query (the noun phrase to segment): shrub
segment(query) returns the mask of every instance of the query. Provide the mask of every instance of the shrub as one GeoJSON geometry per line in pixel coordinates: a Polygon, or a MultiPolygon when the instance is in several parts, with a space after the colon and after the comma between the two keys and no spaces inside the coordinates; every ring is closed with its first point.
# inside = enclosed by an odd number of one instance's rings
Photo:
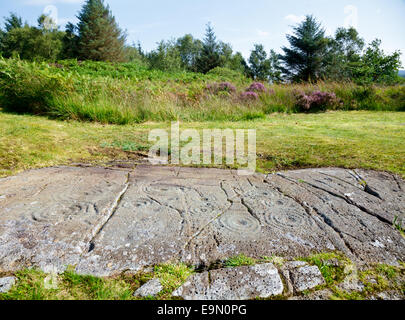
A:
{"type": "Polygon", "coordinates": [[[245,76],[241,73],[227,68],[220,67],[216,67],[208,72],[207,75],[215,76],[216,77],[221,79],[222,80],[228,80],[228,79],[234,82],[240,82],[246,80],[245,76]]]}
{"type": "Polygon", "coordinates": [[[213,94],[217,94],[222,92],[231,93],[235,93],[236,91],[236,87],[229,82],[223,82],[221,83],[214,83],[208,84],[206,88],[209,92],[213,94]]]}
{"type": "Polygon", "coordinates": [[[317,111],[321,110],[332,109],[337,106],[338,102],[335,93],[331,93],[318,91],[315,91],[308,95],[301,91],[297,96],[297,105],[301,111],[317,111]]]}
{"type": "Polygon", "coordinates": [[[28,113],[46,113],[56,97],[63,97],[66,93],[72,89],[72,83],[70,83],[69,78],[57,73],[53,72],[52,68],[45,64],[30,63],[19,60],[0,60],[0,76],[1,98],[1,106],[7,109],[14,111],[28,113]]]}
{"type": "Polygon", "coordinates": [[[246,91],[241,94],[240,97],[242,101],[251,101],[258,100],[259,96],[256,92],[246,91]]]}
{"type": "Polygon", "coordinates": [[[259,82],[255,82],[251,84],[249,88],[246,89],[246,92],[255,92],[262,93],[266,91],[266,87],[261,83],[259,82]]]}

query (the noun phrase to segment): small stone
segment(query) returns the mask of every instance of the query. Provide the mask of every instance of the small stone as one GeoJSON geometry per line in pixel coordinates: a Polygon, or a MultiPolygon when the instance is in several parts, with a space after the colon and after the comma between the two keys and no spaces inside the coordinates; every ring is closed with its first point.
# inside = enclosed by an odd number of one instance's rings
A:
{"type": "Polygon", "coordinates": [[[353,279],[348,279],[341,283],[338,287],[346,291],[351,292],[362,292],[364,289],[364,284],[360,281],[353,279]]]}
{"type": "Polygon", "coordinates": [[[181,297],[186,300],[244,300],[253,299],[258,297],[263,298],[268,298],[272,296],[282,295],[284,287],[278,271],[273,264],[264,264],[247,267],[241,267],[220,269],[193,275],[189,279],[185,284],[173,293],[173,296],[181,297]]]}
{"type": "Polygon", "coordinates": [[[163,288],[159,279],[154,279],[149,281],[145,284],[135,291],[134,296],[137,297],[142,297],[155,296],[164,289],[163,288]]]}
{"type": "Polygon", "coordinates": [[[15,283],[16,279],[15,277],[3,277],[5,278],[0,278],[0,293],[7,293],[12,287],[15,283]]]}
{"type": "Polygon", "coordinates": [[[293,285],[295,292],[301,292],[305,290],[311,289],[315,287],[324,283],[324,280],[322,275],[317,266],[304,266],[297,269],[290,270],[290,275],[293,285]]]}
{"type": "Polygon", "coordinates": [[[301,300],[312,301],[316,301],[323,300],[321,301],[329,300],[333,294],[333,292],[332,291],[328,289],[324,289],[324,290],[313,292],[312,292],[307,295],[297,296],[291,297],[287,300],[301,300]]]}

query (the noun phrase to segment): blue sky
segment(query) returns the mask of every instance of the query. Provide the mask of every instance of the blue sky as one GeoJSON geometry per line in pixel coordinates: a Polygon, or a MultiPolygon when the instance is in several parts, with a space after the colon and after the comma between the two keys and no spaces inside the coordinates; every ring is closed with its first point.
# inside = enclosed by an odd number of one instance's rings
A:
{"type": "MultiPolygon", "coordinates": [[[[206,22],[211,22],[219,39],[231,44],[234,50],[242,52],[244,56],[248,56],[254,43],[262,43],[267,50],[274,49],[280,52],[280,47],[287,44],[285,34],[291,31],[291,26],[297,23],[307,14],[314,14],[322,23],[328,34],[332,34],[339,26],[355,26],[368,43],[375,38],[383,39],[383,48],[389,53],[397,49],[402,51],[403,68],[405,68],[405,0],[284,0],[258,0],[254,1],[230,0],[157,0],[152,1],[106,0],[121,27],[127,31],[129,43],[139,41],[146,50],[154,49],[158,40],[176,38],[185,34],[190,33],[199,38],[203,37],[206,22]]],[[[44,11],[58,17],[59,24],[63,26],[68,21],[76,22],[76,16],[84,0],[16,0],[12,1],[0,0],[0,17],[6,16],[11,11],[20,15],[31,24],[35,23],[38,16],[44,11]]]]}

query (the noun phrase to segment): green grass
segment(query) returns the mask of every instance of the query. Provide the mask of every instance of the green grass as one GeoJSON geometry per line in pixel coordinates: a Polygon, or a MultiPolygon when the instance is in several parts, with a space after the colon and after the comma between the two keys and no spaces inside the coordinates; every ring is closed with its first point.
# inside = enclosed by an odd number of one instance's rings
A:
{"type": "MultiPolygon", "coordinates": [[[[180,130],[193,128],[199,130],[212,128],[227,129],[257,129],[257,139],[258,171],[267,172],[285,169],[334,166],[348,168],[361,168],[388,171],[405,176],[405,113],[353,111],[351,112],[331,112],[316,114],[273,114],[259,120],[234,122],[230,121],[195,122],[181,122],[180,130]]],[[[130,161],[139,159],[139,152],[144,153],[149,148],[148,134],[151,129],[170,129],[170,122],[157,123],[153,122],[129,125],[105,125],[97,123],[86,123],[74,121],[59,121],[37,116],[11,114],[0,111],[0,176],[12,175],[27,169],[82,162],[102,165],[117,159],[130,161]]]]}
{"type": "MultiPolygon", "coordinates": [[[[72,268],[68,268],[63,274],[51,276],[35,269],[28,269],[22,270],[16,273],[17,282],[9,292],[4,294],[0,294],[0,300],[139,300],[132,295],[140,286],[153,278],[159,278],[164,289],[155,299],[159,299],[163,300],[172,299],[171,293],[185,282],[188,277],[193,273],[193,269],[181,263],[179,264],[163,264],[154,267],[154,271],[150,273],[140,273],[132,275],[122,275],[114,277],[102,278],[85,275],[79,275],[74,272],[72,268]]],[[[147,297],[144,299],[152,299],[152,297],[147,297]]]]}
{"type": "Polygon", "coordinates": [[[163,287],[162,292],[157,296],[161,299],[170,298],[173,291],[181,286],[186,280],[194,271],[194,268],[188,266],[183,263],[176,264],[172,264],[164,264],[156,266],[154,270],[155,277],[159,278],[163,287]]]}
{"type": "Polygon", "coordinates": [[[318,267],[324,278],[327,286],[330,286],[338,283],[344,280],[345,276],[347,275],[345,272],[345,265],[352,263],[342,255],[332,252],[330,253],[323,253],[317,254],[300,259],[318,267]]]}
{"type": "Polygon", "coordinates": [[[242,254],[235,256],[227,259],[226,261],[225,259],[224,266],[226,267],[230,267],[249,266],[254,265],[256,264],[256,260],[250,257],[245,256],[244,254],[242,254]]]}
{"type": "Polygon", "coordinates": [[[244,121],[264,118],[273,112],[294,113],[304,111],[298,97],[302,93],[310,94],[317,90],[335,94],[337,98],[316,107],[311,107],[310,113],[319,110],[362,110],[385,111],[405,111],[405,85],[388,86],[361,86],[351,83],[281,84],[270,85],[266,84],[267,90],[258,93],[258,97],[252,100],[243,98],[242,93],[246,92],[253,81],[230,70],[216,70],[205,75],[187,72],[169,73],[153,70],[134,64],[112,64],[100,62],[61,61],[59,67],[45,63],[32,63],[15,59],[0,59],[0,107],[13,112],[45,115],[54,118],[125,125],[150,121],[166,121],[170,120],[193,121],[244,121]],[[208,88],[212,83],[229,82],[235,87],[235,91],[213,91],[208,88]]]}

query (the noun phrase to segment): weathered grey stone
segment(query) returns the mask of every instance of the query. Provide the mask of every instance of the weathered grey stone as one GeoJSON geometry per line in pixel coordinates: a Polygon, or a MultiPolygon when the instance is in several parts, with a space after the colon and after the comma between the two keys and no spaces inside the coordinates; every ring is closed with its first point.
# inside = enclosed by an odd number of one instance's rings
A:
{"type": "Polygon", "coordinates": [[[0,293],[6,293],[11,290],[11,289],[15,283],[16,279],[15,277],[2,277],[4,278],[0,278],[0,293]]]}
{"type": "Polygon", "coordinates": [[[126,187],[127,173],[99,168],[83,168],[62,167],[28,171],[19,175],[0,180],[0,194],[3,198],[0,202],[0,271],[12,271],[26,267],[35,266],[44,269],[50,266],[59,270],[63,270],[65,266],[77,264],[81,255],[88,247],[89,242],[111,215],[114,207],[120,195],[126,187]]]}
{"type": "Polygon", "coordinates": [[[333,295],[333,293],[331,290],[327,289],[323,289],[323,290],[312,292],[306,295],[302,295],[294,296],[287,299],[290,300],[298,300],[313,301],[326,300],[330,300],[333,295]]]}
{"type": "Polygon", "coordinates": [[[76,265],[79,273],[106,276],[126,271],[131,272],[169,261],[183,261],[191,264],[208,266],[216,262],[242,253],[253,258],[278,255],[288,260],[318,252],[340,250],[357,264],[378,262],[396,265],[405,260],[405,240],[393,226],[391,219],[400,212],[405,212],[404,195],[405,185],[403,179],[390,174],[363,170],[327,169],[312,169],[283,172],[266,176],[261,174],[240,177],[232,170],[162,167],[141,165],[132,171],[86,167],[76,168],[62,167],[28,171],[17,176],[0,179],[0,271],[10,271],[33,266],[44,268],[53,267],[62,270],[68,265],[76,265]]]}
{"type": "MultiPolygon", "coordinates": [[[[335,248],[345,254],[357,263],[371,262],[378,263],[382,262],[395,265],[404,259],[405,251],[405,239],[392,227],[392,222],[382,221],[380,217],[370,213],[364,208],[352,203],[337,193],[327,191],[327,180],[323,181],[322,188],[317,188],[305,182],[305,179],[309,180],[316,176],[316,170],[309,169],[309,172],[302,170],[271,175],[267,177],[266,181],[271,187],[276,188],[302,205],[313,216],[317,223],[328,235],[335,248]]],[[[356,192],[367,197],[372,196],[360,189],[356,192]]],[[[342,169],[334,169],[334,175],[341,171],[346,172],[342,169]]],[[[402,201],[398,200],[397,205],[401,206],[402,201]]],[[[313,184],[320,183],[317,179],[313,184]]]]}
{"type": "Polygon", "coordinates": [[[137,297],[142,297],[155,296],[163,290],[163,287],[159,279],[154,279],[149,281],[135,291],[134,296],[137,297]]]}
{"type": "Polygon", "coordinates": [[[318,268],[319,267],[313,266],[305,266],[290,270],[290,278],[292,282],[295,292],[301,292],[305,290],[312,289],[319,285],[323,284],[325,282],[321,273],[318,268]]]}
{"type": "Polygon", "coordinates": [[[402,295],[397,292],[393,291],[388,291],[390,292],[382,292],[378,294],[377,295],[378,299],[385,300],[393,301],[397,301],[404,300],[404,295],[402,295]]]}
{"type": "Polygon", "coordinates": [[[222,269],[205,272],[201,274],[192,275],[185,284],[174,292],[173,296],[183,297],[186,300],[244,300],[258,298],[267,298],[278,295],[283,294],[283,284],[277,270],[272,263],[247,267],[241,267],[222,269]]]}
{"type": "Polygon", "coordinates": [[[364,285],[361,281],[354,279],[345,279],[342,283],[338,285],[338,288],[348,292],[361,292],[363,291],[365,286],[364,285]]]}

